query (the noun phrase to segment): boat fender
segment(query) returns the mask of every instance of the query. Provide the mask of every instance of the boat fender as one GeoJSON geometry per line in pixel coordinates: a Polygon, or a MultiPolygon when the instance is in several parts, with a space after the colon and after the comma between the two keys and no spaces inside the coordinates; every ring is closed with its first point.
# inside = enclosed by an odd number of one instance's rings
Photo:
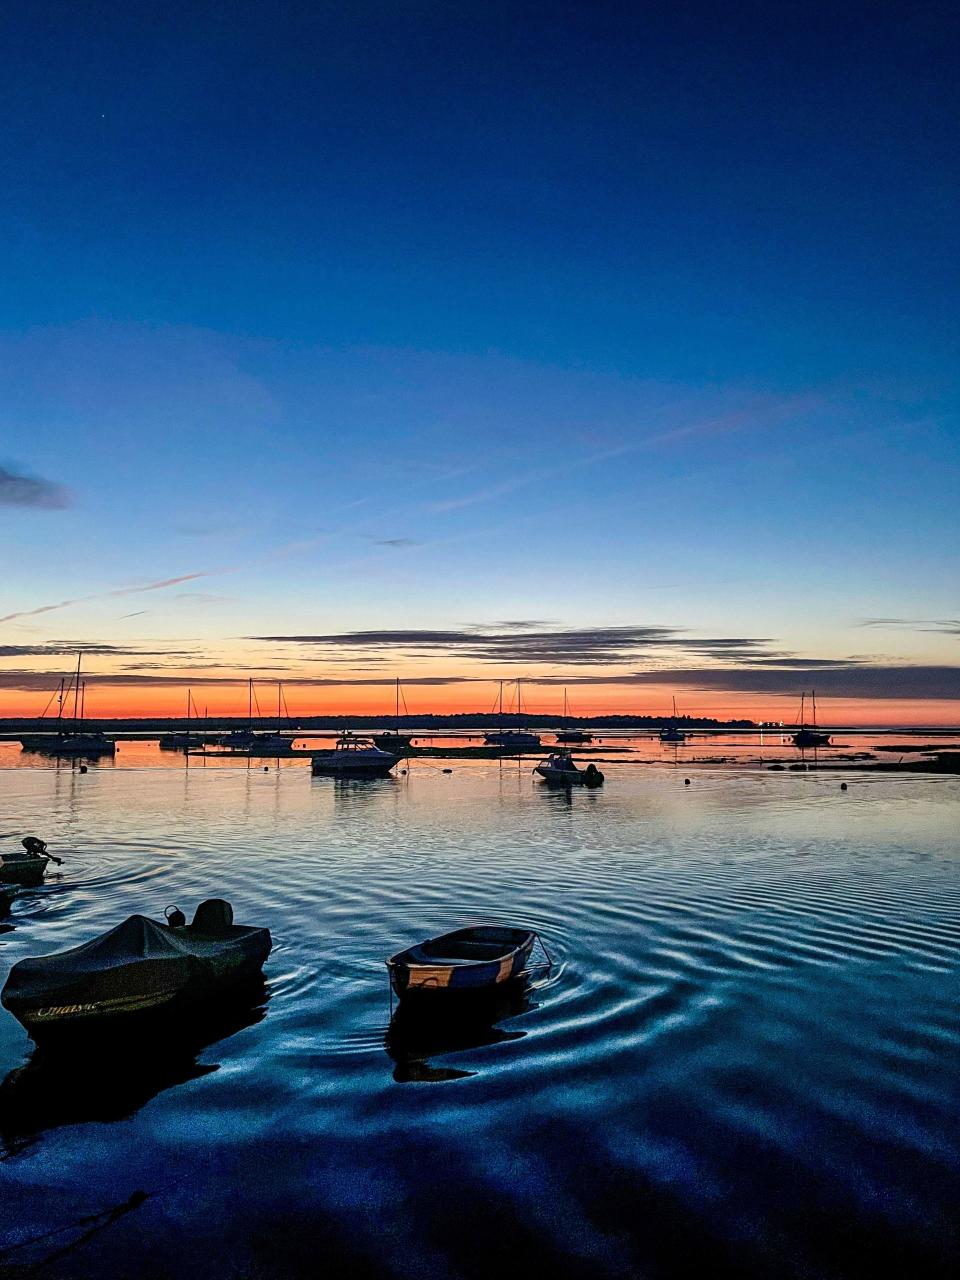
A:
{"type": "Polygon", "coordinates": [[[186,916],[176,905],[171,905],[166,908],[164,913],[168,926],[172,928],[177,928],[186,925],[186,916]]]}
{"type": "Polygon", "coordinates": [[[47,847],[46,842],[35,836],[27,836],[21,840],[22,846],[29,855],[39,857],[45,854],[47,847]]]}

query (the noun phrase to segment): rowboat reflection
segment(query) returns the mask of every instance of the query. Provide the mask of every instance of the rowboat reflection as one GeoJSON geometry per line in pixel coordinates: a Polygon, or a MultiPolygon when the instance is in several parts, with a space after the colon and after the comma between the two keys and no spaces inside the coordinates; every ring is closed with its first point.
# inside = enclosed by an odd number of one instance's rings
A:
{"type": "Polygon", "coordinates": [[[401,1003],[392,1017],[385,1038],[386,1051],[395,1064],[393,1078],[397,1083],[450,1081],[475,1075],[474,1071],[451,1067],[434,1066],[429,1059],[458,1053],[523,1038],[527,1033],[522,1030],[505,1030],[497,1024],[536,1008],[527,979],[521,978],[481,1000],[474,999],[464,1008],[448,1007],[441,1015],[417,1005],[401,1003]]]}

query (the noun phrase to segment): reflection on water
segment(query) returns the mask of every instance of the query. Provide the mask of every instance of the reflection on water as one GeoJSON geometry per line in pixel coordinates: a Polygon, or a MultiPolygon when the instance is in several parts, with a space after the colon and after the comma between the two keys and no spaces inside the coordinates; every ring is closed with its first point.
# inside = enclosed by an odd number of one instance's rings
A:
{"type": "Polygon", "coordinates": [[[163,1090],[218,1070],[217,1063],[199,1063],[196,1058],[204,1049],[264,1019],[269,992],[261,979],[203,1011],[156,1019],[155,1028],[141,1022],[135,1037],[124,1031],[91,1033],[87,1040],[73,1039],[68,1045],[35,1047],[26,1064],[10,1071],[0,1084],[0,1142],[8,1151],[49,1128],[91,1121],[109,1122],[127,1118],[163,1090]]]}
{"type": "Polygon", "coordinates": [[[686,743],[677,759],[609,756],[604,789],[551,792],[536,783],[525,762],[413,760],[408,775],[362,783],[315,778],[298,762],[166,763],[148,746],[81,774],[70,766],[0,769],[1,841],[36,832],[65,863],[43,886],[16,897],[0,946],[3,963],[80,944],[138,910],[159,918],[166,903],[228,897],[239,923],[269,926],[275,946],[264,970],[270,994],[231,1025],[206,1026],[198,1041],[166,1041],[153,1053],[42,1059],[15,1020],[0,1011],[0,1129],[5,1145],[0,1202],[0,1268],[18,1261],[17,1242],[61,1232],[80,1241],[47,1272],[75,1278],[130,1274],[131,1260],[149,1258],[150,1276],[208,1280],[211,1272],[280,1280],[316,1275],[318,1258],[339,1275],[477,1277],[547,1268],[558,1277],[683,1276],[694,1272],[871,1280],[882,1265],[927,1278],[954,1274],[960,1182],[958,778],[847,773],[844,793],[836,775],[688,766],[703,745],[686,743]],[[539,931],[555,964],[518,1001],[477,1020],[432,1022],[392,1012],[384,958],[410,944],[479,919],[523,923],[539,931]],[[77,1223],[110,1221],[88,1239],[77,1223]]]}
{"type": "Polygon", "coordinates": [[[386,1051],[396,1065],[392,1078],[399,1083],[447,1081],[469,1077],[474,1072],[450,1066],[434,1066],[428,1059],[461,1053],[482,1047],[522,1039],[526,1032],[519,1029],[505,1030],[499,1024],[535,1008],[528,983],[522,981],[492,994],[488,999],[446,1002],[442,1012],[425,1004],[400,1003],[390,1021],[385,1041],[386,1051]]]}

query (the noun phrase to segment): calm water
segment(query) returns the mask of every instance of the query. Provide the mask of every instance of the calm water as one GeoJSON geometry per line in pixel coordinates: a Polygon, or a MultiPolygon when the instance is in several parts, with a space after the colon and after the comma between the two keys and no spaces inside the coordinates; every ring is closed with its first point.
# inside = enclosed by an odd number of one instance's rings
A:
{"type": "MultiPolygon", "coordinates": [[[[191,762],[125,743],[115,766],[58,769],[0,747],[0,771],[0,838],[36,832],[67,860],[56,877],[17,900],[0,945],[6,963],[81,942],[137,910],[153,914],[215,894],[232,899],[239,922],[270,925],[275,941],[262,1002],[226,1016],[217,1043],[162,1046],[120,1062],[30,1062],[30,1043],[9,1014],[0,1015],[0,1269],[46,1262],[43,1274],[71,1277],[307,1277],[315,1274],[478,1278],[539,1268],[558,1276],[874,1276],[879,1265],[922,1276],[952,1275],[960,1247],[960,1055],[960,778],[856,774],[794,774],[705,765],[685,770],[628,760],[604,764],[607,787],[566,797],[535,784],[528,763],[418,761],[396,780],[352,784],[311,777],[301,764],[191,762]],[[529,923],[540,931],[554,960],[512,1015],[489,1027],[389,1029],[390,1007],[383,958],[401,945],[477,917],[529,923]]],[[[720,752],[698,743],[678,761],[720,752]]]]}

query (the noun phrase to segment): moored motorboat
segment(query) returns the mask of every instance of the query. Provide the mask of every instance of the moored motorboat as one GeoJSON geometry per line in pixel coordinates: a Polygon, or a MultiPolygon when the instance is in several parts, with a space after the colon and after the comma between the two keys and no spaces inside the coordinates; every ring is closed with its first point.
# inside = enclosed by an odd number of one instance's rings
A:
{"type": "Polygon", "coordinates": [[[386,961],[393,991],[401,999],[413,996],[436,997],[438,993],[468,995],[489,994],[523,975],[537,936],[535,932],[523,927],[486,924],[466,927],[429,939],[399,952],[386,961]]]}
{"type": "Polygon", "coordinates": [[[129,1029],[134,1019],[197,1005],[258,974],[273,945],[267,928],[234,925],[231,905],[220,898],[201,902],[190,926],[176,909],[168,908],[168,924],[136,914],[91,942],[46,957],[23,959],[13,966],[0,996],[0,1001],[36,1040],[57,1035],[129,1029]]]}
{"type": "Polygon", "coordinates": [[[313,756],[311,770],[314,775],[357,777],[386,777],[400,760],[400,753],[382,750],[369,738],[356,736],[347,731],[338,739],[335,749],[318,753],[313,756]]]}
{"type": "Polygon", "coordinates": [[[49,853],[45,842],[34,836],[27,836],[21,842],[24,850],[0,854],[0,882],[28,885],[35,885],[41,882],[48,864],[52,861],[60,865],[62,860],[49,853]]]}
{"type": "Polygon", "coordinates": [[[568,751],[556,751],[536,766],[535,772],[549,784],[566,786],[579,785],[594,787],[602,785],[604,781],[604,775],[592,762],[582,769],[575,763],[568,751]]]}

